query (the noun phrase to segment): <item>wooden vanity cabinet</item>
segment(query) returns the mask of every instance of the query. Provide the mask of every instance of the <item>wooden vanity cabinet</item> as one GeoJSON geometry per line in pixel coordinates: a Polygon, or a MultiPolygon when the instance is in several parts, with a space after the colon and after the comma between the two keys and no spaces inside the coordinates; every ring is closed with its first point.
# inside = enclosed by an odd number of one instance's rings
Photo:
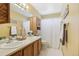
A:
{"type": "Polygon", "coordinates": [[[22,50],[20,50],[11,55],[12,56],[23,56],[22,50]]]}
{"type": "Polygon", "coordinates": [[[23,48],[11,55],[12,56],[38,56],[40,54],[41,46],[41,39],[37,40],[34,42],[23,48]]]}
{"type": "Polygon", "coordinates": [[[39,38],[38,43],[38,53],[39,55],[42,48],[41,38],[40,40],[39,38]]]}
{"type": "Polygon", "coordinates": [[[10,4],[8,3],[0,3],[0,24],[5,23],[9,23],[10,21],[10,4]]]}
{"type": "Polygon", "coordinates": [[[23,56],[33,56],[33,51],[34,53],[33,48],[33,44],[32,44],[30,45],[29,45],[23,49],[23,56]]]}
{"type": "Polygon", "coordinates": [[[39,52],[38,48],[39,50],[38,45],[38,40],[34,42],[34,56],[36,56],[40,53],[39,52]]]}
{"type": "Polygon", "coordinates": [[[34,56],[38,56],[40,54],[41,48],[41,39],[40,39],[34,42],[34,56]]]}

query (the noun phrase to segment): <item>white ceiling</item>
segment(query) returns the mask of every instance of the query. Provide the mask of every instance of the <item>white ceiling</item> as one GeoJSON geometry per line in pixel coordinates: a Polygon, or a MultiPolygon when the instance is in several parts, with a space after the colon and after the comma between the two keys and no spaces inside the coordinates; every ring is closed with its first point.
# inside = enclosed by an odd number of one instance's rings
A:
{"type": "Polygon", "coordinates": [[[65,4],[57,3],[31,3],[34,8],[35,6],[35,8],[41,15],[45,15],[53,13],[57,13],[61,12],[64,5],[65,4]]]}

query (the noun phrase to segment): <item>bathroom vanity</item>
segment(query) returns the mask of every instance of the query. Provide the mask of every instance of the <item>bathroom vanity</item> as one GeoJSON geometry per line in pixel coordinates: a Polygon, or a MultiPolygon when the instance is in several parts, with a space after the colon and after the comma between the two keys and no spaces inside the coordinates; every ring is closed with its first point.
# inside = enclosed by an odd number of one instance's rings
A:
{"type": "Polygon", "coordinates": [[[38,36],[34,36],[30,37],[26,37],[28,38],[19,42],[21,42],[19,46],[12,48],[0,48],[0,56],[35,56],[39,55],[41,48],[41,38],[38,36]]]}

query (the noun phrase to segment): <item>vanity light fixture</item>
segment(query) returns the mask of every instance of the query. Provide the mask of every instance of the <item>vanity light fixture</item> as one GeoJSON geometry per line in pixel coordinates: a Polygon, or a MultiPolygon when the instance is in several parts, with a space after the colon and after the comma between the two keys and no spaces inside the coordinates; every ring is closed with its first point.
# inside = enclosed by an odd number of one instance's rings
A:
{"type": "Polygon", "coordinates": [[[26,10],[29,11],[29,6],[30,5],[26,4],[26,10]]]}

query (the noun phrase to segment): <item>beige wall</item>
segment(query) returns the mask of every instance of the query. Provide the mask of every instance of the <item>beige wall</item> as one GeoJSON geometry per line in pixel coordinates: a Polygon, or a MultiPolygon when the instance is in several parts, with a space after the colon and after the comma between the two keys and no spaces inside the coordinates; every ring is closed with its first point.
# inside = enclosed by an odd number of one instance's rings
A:
{"type": "Polygon", "coordinates": [[[64,46],[63,45],[63,49],[64,55],[79,55],[79,4],[69,4],[69,14],[66,19],[68,20],[65,20],[69,22],[68,31],[68,44],[64,46]]]}

